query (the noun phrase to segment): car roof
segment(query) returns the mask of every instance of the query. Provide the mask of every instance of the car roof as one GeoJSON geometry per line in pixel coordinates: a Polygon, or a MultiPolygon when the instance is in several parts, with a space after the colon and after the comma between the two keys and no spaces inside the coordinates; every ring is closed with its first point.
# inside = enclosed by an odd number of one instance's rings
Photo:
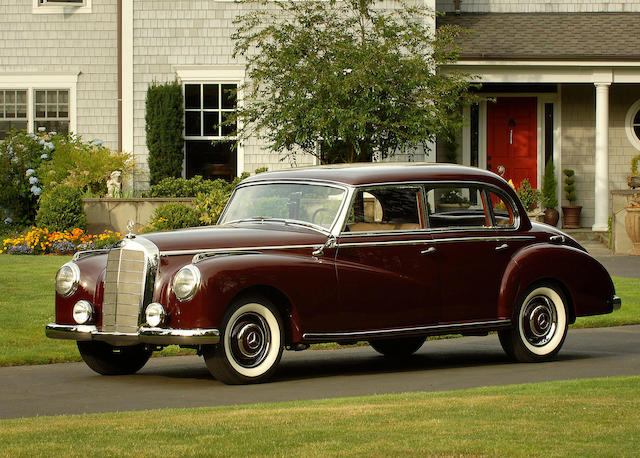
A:
{"type": "Polygon", "coordinates": [[[343,164],[309,167],[302,167],[257,174],[245,179],[243,183],[253,183],[262,181],[285,180],[315,180],[339,183],[355,186],[369,184],[426,181],[446,181],[455,180],[488,182],[503,188],[507,184],[504,180],[493,172],[476,168],[452,164],[416,163],[367,163],[343,164]]]}

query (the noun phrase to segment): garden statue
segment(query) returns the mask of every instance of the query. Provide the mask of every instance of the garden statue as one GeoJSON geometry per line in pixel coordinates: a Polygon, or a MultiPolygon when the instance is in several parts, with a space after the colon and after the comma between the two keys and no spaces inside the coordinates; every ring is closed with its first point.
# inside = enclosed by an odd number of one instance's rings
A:
{"type": "Polygon", "coordinates": [[[107,197],[117,198],[121,198],[122,188],[122,171],[117,170],[112,172],[111,172],[110,176],[107,180],[107,197]]]}

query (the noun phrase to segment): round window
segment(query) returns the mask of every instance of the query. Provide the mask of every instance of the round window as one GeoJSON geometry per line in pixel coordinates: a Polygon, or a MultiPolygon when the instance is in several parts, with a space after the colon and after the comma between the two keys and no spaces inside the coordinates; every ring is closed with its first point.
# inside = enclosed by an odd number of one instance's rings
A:
{"type": "Polygon", "coordinates": [[[627,113],[625,124],[626,132],[629,140],[636,149],[640,150],[640,99],[632,105],[627,113]]]}

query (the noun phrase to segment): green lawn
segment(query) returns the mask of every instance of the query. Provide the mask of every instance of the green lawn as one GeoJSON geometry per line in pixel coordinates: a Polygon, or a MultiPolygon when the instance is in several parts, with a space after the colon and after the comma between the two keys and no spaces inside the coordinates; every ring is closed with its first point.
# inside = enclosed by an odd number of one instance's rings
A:
{"type": "MultiPolygon", "coordinates": [[[[74,342],[48,339],[44,336],[44,326],[49,322],[54,321],[54,290],[53,279],[58,268],[70,258],[62,256],[22,256],[0,255],[0,366],[27,364],[42,364],[55,362],[78,361],[79,356],[74,342]]],[[[617,293],[623,300],[622,310],[608,315],[580,318],[574,326],[579,327],[609,326],[640,323],[640,279],[614,278],[617,293]]],[[[192,352],[173,346],[163,350],[162,354],[182,354],[192,352]]]]}
{"type": "Polygon", "coordinates": [[[640,377],[615,377],[499,387],[491,387],[451,392],[402,394],[327,400],[212,408],[160,410],[71,416],[39,417],[15,420],[0,420],[0,456],[62,455],[67,456],[198,456],[203,455],[226,456],[481,456],[616,456],[637,456],[640,439],[638,400],[640,396],[640,377]]]}

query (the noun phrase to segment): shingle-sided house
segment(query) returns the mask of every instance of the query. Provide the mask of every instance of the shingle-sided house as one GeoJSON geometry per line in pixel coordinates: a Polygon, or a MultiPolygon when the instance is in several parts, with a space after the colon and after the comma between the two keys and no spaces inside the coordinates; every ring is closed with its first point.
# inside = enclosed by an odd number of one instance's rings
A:
{"type": "Polygon", "coordinates": [[[578,204],[583,206],[582,225],[597,231],[606,231],[611,204],[610,190],[625,189],[631,158],[640,151],[640,1],[549,0],[537,2],[492,0],[437,0],[438,9],[447,13],[437,21],[441,24],[457,24],[473,31],[460,39],[461,57],[455,68],[472,74],[474,81],[483,83],[480,91],[494,100],[467,109],[467,122],[461,134],[461,155],[463,162],[500,172],[504,169],[504,176],[518,182],[524,178],[539,186],[546,161],[553,157],[558,173],[564,168],[575,169],[578,204]]]}

